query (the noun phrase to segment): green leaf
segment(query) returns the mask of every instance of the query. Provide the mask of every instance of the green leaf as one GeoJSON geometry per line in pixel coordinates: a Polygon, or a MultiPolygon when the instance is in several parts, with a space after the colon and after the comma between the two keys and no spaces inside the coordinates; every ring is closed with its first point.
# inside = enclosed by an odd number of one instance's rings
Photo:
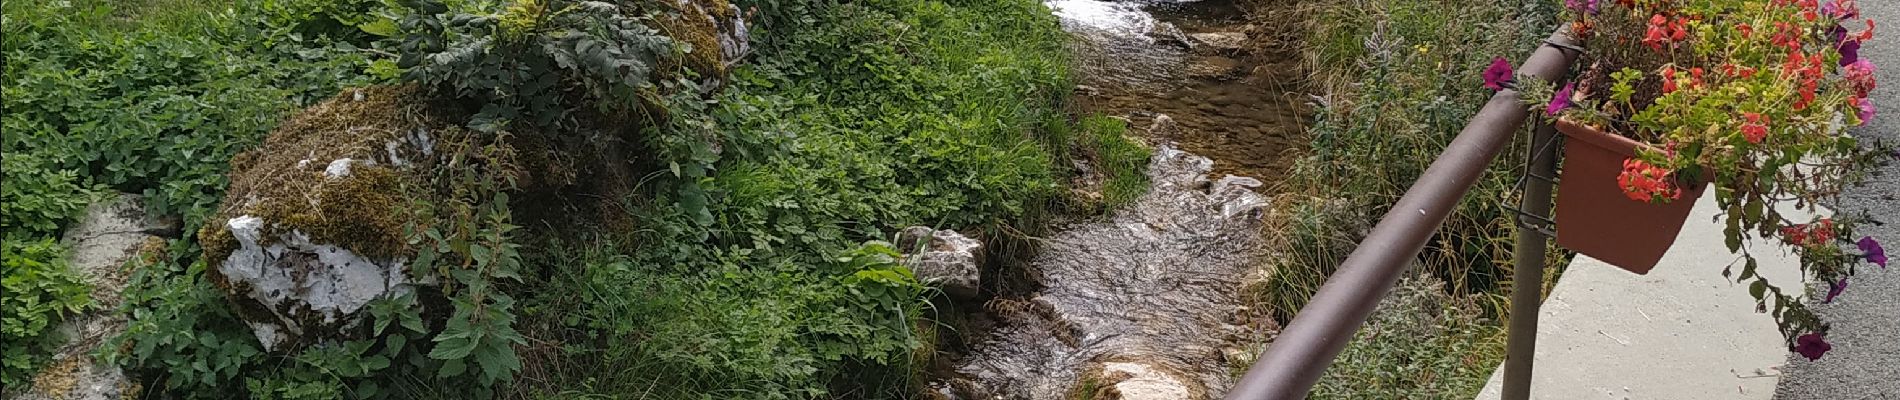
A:
{"type": "Polygon", "coordinates": [[[446,360],[437,371],[437,378],[449,378],[462,375],[466,371],[467,365],[463,359],[458,358],[446,360]]]}

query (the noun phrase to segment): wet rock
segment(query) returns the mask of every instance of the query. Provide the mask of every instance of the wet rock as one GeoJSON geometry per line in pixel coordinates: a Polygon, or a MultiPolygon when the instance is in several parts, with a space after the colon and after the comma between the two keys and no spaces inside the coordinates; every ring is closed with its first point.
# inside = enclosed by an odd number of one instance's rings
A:
{"type": "Polygon", "coordinates": [[[1166,114],[1156,114],[1148,128],[1149,137],[1164,141],[1170,141],[1180,137],[1181,133],[1181,129],[1176,121],[1170,116],[1166,114]]]}
{"type": "Polygon", "coordinates": [[[1164,22],[1156,22],[1153,28],[1147,33],[1148,37],[1154,40],[1156,44],[1163,45],[1173,45],[1187,48],[1196,45],[1185,33],[1172,23],[1164,22]]]}
{"type": "Polygon", "coordinates": [[[1187,66],[1186,71],[1188,76],[1197,79],[1207,79],[1224,80],[1238,78],[1246,64],[1232,58],[1221,56],[1204,56],[1193,58],[1187,66]]]}
{"type": "Polygon", "coordinates": [[[1188,35],[1194,44],[1194,48],[1197,52],[1225,54],[1240,54],[1246,51],[1250,38],[1244,32],[1202,32],[1188,35]]]}
{"type": "Polygon", "coordinates": [[[121,368],[93,357],[105,340],[124,331],[126,320],[114,311],[122,300],[121,294],[130,275],[129,268],[137,266],[141,256],[153,257],[165,247],[164,239],[155,234],[175,234],[179,228],[176,221],[155,219],[144,212],[138,195],[119,194],[89,206],[83,219],[64,234],[61,242],[72,249],[68,265],[91,285],[92,310],[64,321],[58,329],[67,342],[61,345],[48,364],[35,374],[32,389],[8,398],[19,400],[103,400],[135,397],[139,385],[127,379],[121,368]]]}
{"type": "Polygon", "coordinates": [[[1204,399],[1208,396],[1194,381],[1179,376],[1160,367],[1138,362],[1109,362],[1101,365],[1098,373],[1088,378],[1099,388],[1087,398],[1094,400],[1175,400],[1204,399]]]}
{"type": "Polygon", "coordinates": [[[905,253],[904,263],[909,266],[919,281],[939,288],[953,299],[970,300],[978,297],[980,289],[980,242],[950,230],[938,230],[922,226],[913,226],[901,230],[897,245],[899,250],[905,253]]]}

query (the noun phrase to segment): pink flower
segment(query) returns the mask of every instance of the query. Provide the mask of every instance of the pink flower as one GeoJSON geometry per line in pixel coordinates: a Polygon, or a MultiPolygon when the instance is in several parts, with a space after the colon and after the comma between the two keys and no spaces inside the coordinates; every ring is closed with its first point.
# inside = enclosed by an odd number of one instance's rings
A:
{"type": "Polygon", "coordinates": [[[1857,246],[1863,253],[1862,257],[1866,259],[1870,262],[1878,265],[1885,269],[1887,266],[1888,259],[1884,252],[1884,248],[1880,244],[1880,243],[1870,236],[1866,236],[1857,242],[1857,246]]]}
{"type": "Polygon", "coordinates": [[[1484,86],[1495,91],[1502,90],[1507,83],[1512,79],[1513,73],[1513,68],[1505,58],[1499,57],[1494,59],[1490,66],[1483,72],[1484,86]]]}
{"type": "Polygon", "coordinates": [[[1867,59],[1858,59],[1852,63],[1848,64],[1844,67],[1844,76],[1856,92],[1857,97],[1866,97],[1876,87],[1875,66],[1867,59]]]}
{"type": "Polygon", "coordinates": [[[1571,99],[1575,90],[1575,82],[1567,84],[1560,90],[1555,93],[1546,110],[1547,115],[1554,116],[1558,113],[1571,105],[1571,99]]]}
{"type": "Polygon", "coordinates": [[[1823,303],[1830,303],[1847,288],[1848,283],[1847,278],[1843,277],[1838,283],[1833,282],[1829,282],[1830,288],[1824,299],[1823,303]]]}
{"type": "Polygon", "coordinates": [[[1797,343],[1794,350],[1810,360],[1813,361],[1820,359],[1827,351],[1831,350],[1831,345],[1825,341],[1821,334],[1817,333],[1808,333],[1797,338],[1797,343]]]}

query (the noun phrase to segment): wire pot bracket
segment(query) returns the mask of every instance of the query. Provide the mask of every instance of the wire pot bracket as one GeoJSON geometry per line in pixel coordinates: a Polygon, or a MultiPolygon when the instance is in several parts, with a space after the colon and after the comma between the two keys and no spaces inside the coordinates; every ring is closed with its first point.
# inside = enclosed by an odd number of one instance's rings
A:
{"type": "MultiPolygon", "coordinates": [[[[1557,159],[1561,157],[1565,135],[1553,133],[1541,148],[1534,149],[1526,159],[1511,190],[1514,196],[1507,196],[1502,208],[1515,213],[1514,222],[1520,228],[1533,230],[1552,238],[1556,237],[1556,223],[1552,217],[1527,212],[1508,200],[1513,199],[1522,199],[1526,192],[1526,186],[1531,179],[1536,179],[1554,186],[1558,184],[1561,167],[1557,159]],[[1547,158],[1551,158],[1552,176],[1544,176],[1533,173],[1533,166],[1547,158]]],[[[1587,52],[1582,47],[1546,38],[1541,45],[1581,56],[1587,52]]],[[[1530,135],[1537,135],[1540,128],[1554,122],[1543,116],[1533,115],[1531,121],[1524,126],[1530,135]]],[[[1573,65],[1566,75],[1577,76],[1577,67],[1573,65]]]]}
{"type": "MultiPolygon", "coordinates": [[[[1556,237],[1556,222],[1550,217],[1527,212],[1513,203],[1510,199],[1522,199],[1526,194],[1526,185],[1534,179],[1556,186],[1560,178],[1555,174],[1560,170],[1553,168],[1553,175],[1546,176],[1533,173],[1533,166],[1547,158],[1551,158],[1552,165],[1557,165],[1554,159],[1560,157],[1565,135],[1553,133],[1541,148],[1534,149],[1526,159],[1511,190],[1512,196],[1507,196],[1502,207],[1514,213],[1514,223],[1520,228],[1533,230],[1550,237],[1556,237]]],[[[1536,135],[1539,127],[1549,122],[1541,117],[1533,117],[1537,119],[1526,126],[1532,135],[1536,135]]]]}

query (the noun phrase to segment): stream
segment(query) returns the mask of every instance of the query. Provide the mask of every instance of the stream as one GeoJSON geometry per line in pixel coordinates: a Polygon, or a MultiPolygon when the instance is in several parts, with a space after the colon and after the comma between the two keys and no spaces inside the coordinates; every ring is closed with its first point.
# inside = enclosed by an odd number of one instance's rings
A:
{"type": "Polygon", "coordinates": [[[1106,217],[1058,226],[1027,265],[1035,289],[1028,294],[995,298],[983,306],[994,324],[970,338],[950,369],[931,384],[932,397],[948,399],[1203,399],[1222,395],[1274,328],[1272,321],[1242,306],[1240,288],[1258,269],[1263,251],[1262,220],[1270,199],[1261,193],[1288,165],[1281,155],[1291,148],[1307,114],[1296,91],[1303,77],[1298,58],[1277,32],[1292,28],[1263,26],[1273,8],[1230,0],[1154,1],[1047,0],[1073,36],[1081,84],[1075,97],[1084,110],[1130,120],[1131,134],[1155,145],[1148,171],[1151,191],[1106,217]]]}

